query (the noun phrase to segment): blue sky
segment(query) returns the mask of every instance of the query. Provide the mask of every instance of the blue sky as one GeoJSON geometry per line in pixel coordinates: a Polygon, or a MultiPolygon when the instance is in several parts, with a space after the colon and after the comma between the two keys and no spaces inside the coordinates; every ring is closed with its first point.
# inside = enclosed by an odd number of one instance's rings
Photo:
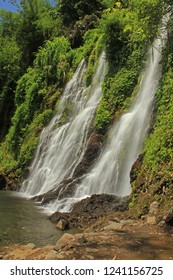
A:
{"type": "MultiPolygon", "coordinates": [[[[0,8],[3,9],[9,10],[13,12],[17,11],[17,9],[14,5],[10,4],[8,0],[3,1],[5,0],[0,0],[0,8]]],[[[50,0],[50,2],[54,2],[54,0],[50,0]]]]}
{"type": "Polygon", "coordinates": [[[6,9],[14,12],[18,10],[17,9],[14,5],[10,4],[8,0],[2,1],[4,0],[0,0],[0,8],[2,9],[6,9]]]}

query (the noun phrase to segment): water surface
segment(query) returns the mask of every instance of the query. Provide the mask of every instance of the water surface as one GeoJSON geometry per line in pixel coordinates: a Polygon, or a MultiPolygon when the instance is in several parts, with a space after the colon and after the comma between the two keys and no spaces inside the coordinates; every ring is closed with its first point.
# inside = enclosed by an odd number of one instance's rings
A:
{"type": "Polygon", "coordinates": [[[49,221],[47,216],[43,212],[41,208],[37,207],[35,203],[32,201],[22,197],[13,192],[1,191],[0,194],[0,247],[5,245],[16,244],[26,244],[32,242],[37,246],[41,246],[49,244],[55,244],[58,239],[62,236],[63,232],[56,230],[55,225],[49,221]]]}

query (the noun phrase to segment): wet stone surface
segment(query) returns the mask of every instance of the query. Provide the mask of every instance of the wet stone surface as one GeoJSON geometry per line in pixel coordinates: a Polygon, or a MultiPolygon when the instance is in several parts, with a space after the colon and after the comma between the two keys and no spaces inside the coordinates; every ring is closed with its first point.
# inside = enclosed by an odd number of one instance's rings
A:
{"type": "Polygon", "coordinates": [[[53,223],[57,223],[61,220],[63,220],[67,222],[69,228],[78,228],[83,229],[90,225],[94,222],[99,218],[107,213],[117,211],[123,211],[127,209],[128,203],[128,197],[123,198],[111,195],[105,194],[99,194],[97,195],[92,195],[92,196],[82,200],[74,205],[73,209],[70,213],[66,213],[56,212],[50,217],[50,219],[53,223]]]}

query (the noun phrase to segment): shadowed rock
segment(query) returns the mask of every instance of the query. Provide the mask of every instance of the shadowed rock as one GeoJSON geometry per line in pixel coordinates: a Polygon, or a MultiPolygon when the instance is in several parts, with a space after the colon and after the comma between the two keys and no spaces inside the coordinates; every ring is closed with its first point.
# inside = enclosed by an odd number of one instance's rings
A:
{"type": "Polygon", "coordinates": [[[6,181],[5,177],[1,174],[0,175],[0,190],[7,188],[6,187],[6,181]]]}
{"type": "Polygon", "coordinates": [[[128,197],[118,197],[113,195],[103,194],[95,194],[90,197],[86,198],[75,204],[72,211],[67,213],[56,212],[50,216],[50,220],[54,223],[58,223],[60,220],[64,220],[68,222],[69,228],[81,228],[81,229],[85,228],[90,225],[100,217],[105,215],[107,213],[113,211],[122,211],[126,210],[129,202],[128,197]]]}

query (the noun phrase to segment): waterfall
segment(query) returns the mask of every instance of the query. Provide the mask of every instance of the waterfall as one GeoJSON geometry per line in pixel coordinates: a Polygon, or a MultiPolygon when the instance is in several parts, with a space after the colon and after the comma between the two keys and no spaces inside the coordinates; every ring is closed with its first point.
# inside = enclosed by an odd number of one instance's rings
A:
{"type": "Polygon", "coordinates": [[[107,142],[91,170],[85,177],[80,184],[76,185],[76,190],[74,194],[71,198],[65,198],[51,202],[47,206],[52,212],[59,211],[70,211],[74,203],[84,198],[93,194],[107,193],[121,196],[125,196],[129,195],[131,191],[130,180],[130,171],[133,164],[141,152],[144,141],[151,121],[152,111],[152,106],[155,93],[158,88],[161,71],[159,64],[161,59],[162,41],[161,39],[156,39],[153,45],[150,49],[148,59],[146,64],[147,66],[142,76],[138,93],[129,111],[121,116],[118,122],[110,129],[107,142]]]}
{"type": "Polygon", "coordinates": [[[131,107],[127,113],[124,113],[108,132],[107,140],[100,154],[91,167],[89,172],[78,181],[72,181],[75,185],[72,192],[66,196],[66,192],[62,189],[61,183],[73,177],[74,170],[79,164],[85,152],[91,124],[98,104],[101,98],[102,92],[101,86],[105,76],[107,67],[104,53],[100,56],[97,69],[91,86],[87,88],[84,84],[84,78],[86,71],[85,60],[81,62],[73,77],[66,87],[62,95],[56,115],[47,127],[42,132],[35,158],[31,167],[28,179],[24,181],[21,190],[26,196],[38,196],[45,197],[45,193],[49,193],[55,190],[60,190],[60,195],[53,196],[54,200],[47,203],[46,207],[50,212],[61,211],[70,211],[74,203],[88,196],[103,193],[125,196],[129,195],[131,191],[130,180],[130,171],[133,164],[138,157],[142,150],[143,144],[149,128],[151,120],[154,96],[157,89],[158,89],[161,70],[159,63],[161,59],[161,54],[163,42],[161,38],[157,38],[150,49],[146,66],[141,79],[139,90],[131,107]],[[63,194],[61,197],[61,190],[63,194]]]}
{"type": "Polygon", "coordinates": [[[30,168],[30,173],[28,179],[24,181],[21,188],[21,192],[23,192],[28,196],[34,196],[43,194],[56,187],[62,180],[70,177],[83,154],[90,126],[102,94],[101,85],[105,76],[107,65],[104,52],[99,59],[97,69],[93,79],[93,84],[89,87],[85,87],[84,80],[86,69],[86,65],[84,59],[79,65],[73,77],[67,85],[64,91],[58,107],[56,116],[52,120],[48,126],[43,131],[41,135],[37,151],[32,165],[30,168]],[[63,119],[65,115],[65,121],[63,119]]]}

